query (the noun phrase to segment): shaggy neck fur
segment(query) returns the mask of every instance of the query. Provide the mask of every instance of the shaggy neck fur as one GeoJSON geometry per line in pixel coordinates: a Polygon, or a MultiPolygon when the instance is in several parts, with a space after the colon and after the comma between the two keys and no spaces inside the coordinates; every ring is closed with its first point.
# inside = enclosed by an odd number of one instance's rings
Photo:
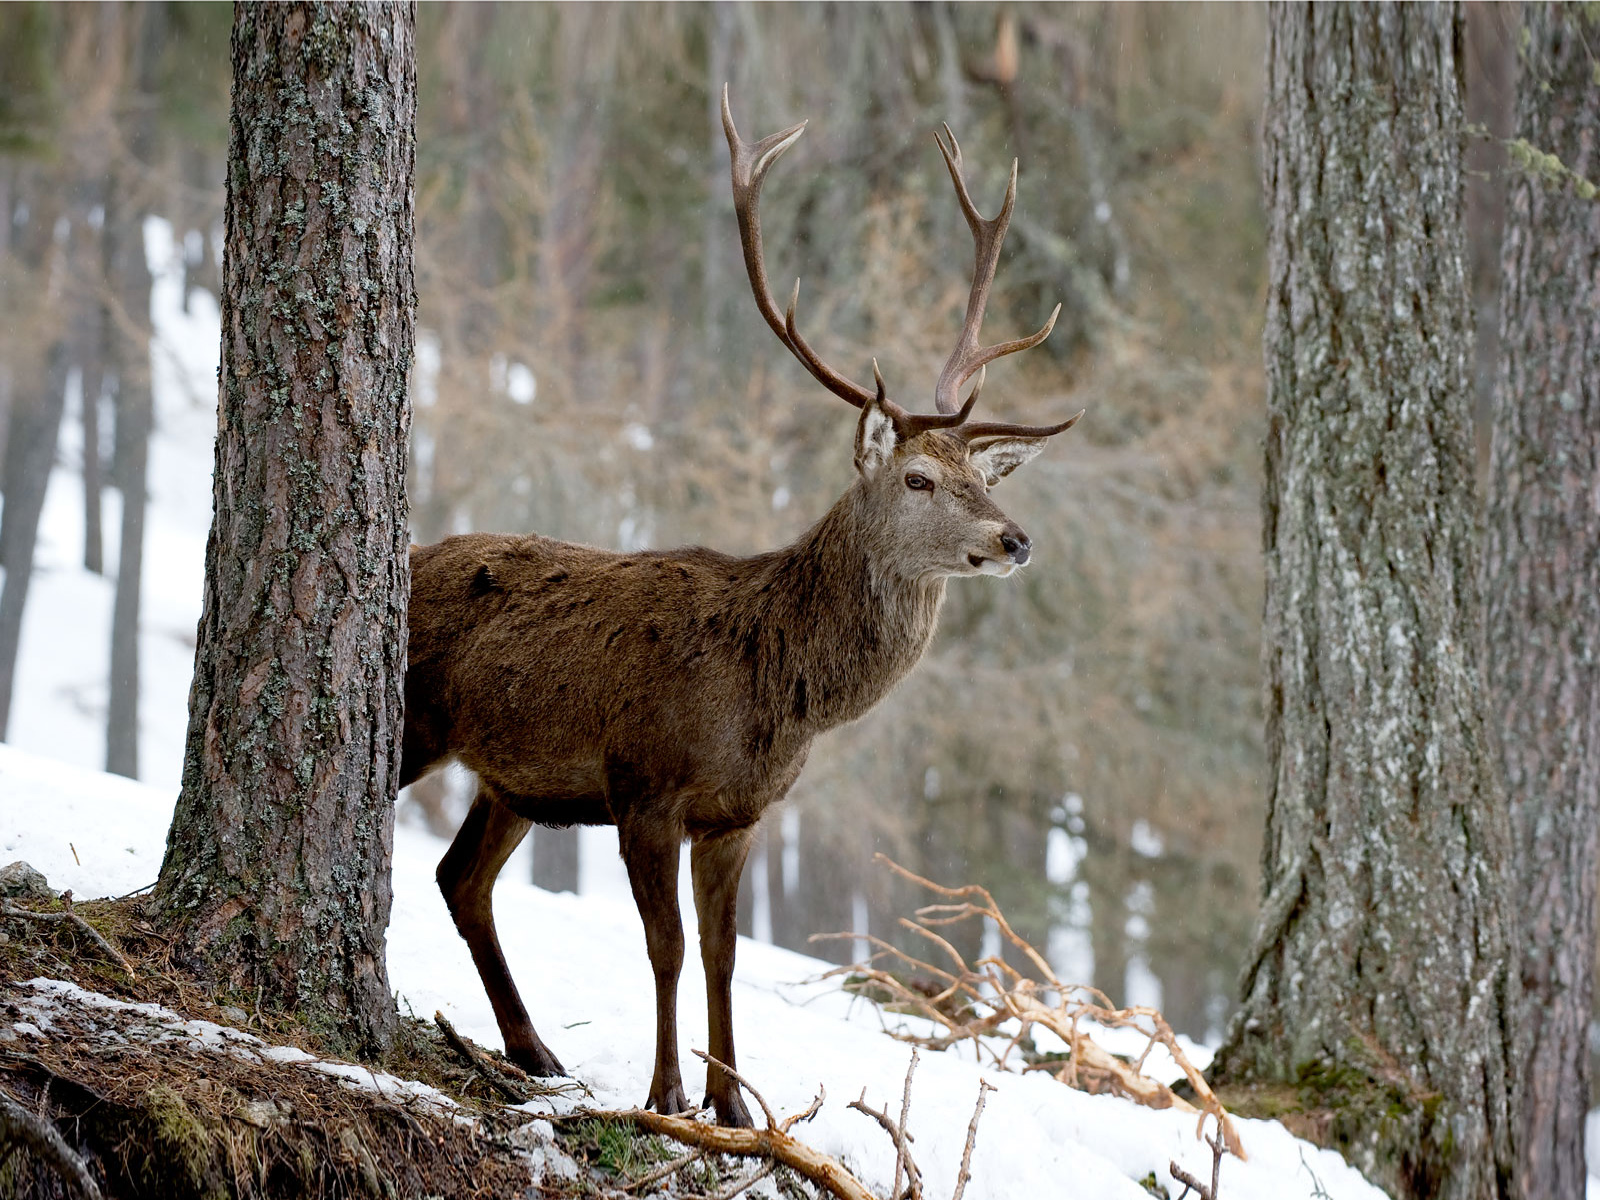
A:
{"type": "Polygon", "coordinates": [[[860,483],[842,496],[829,513],[792,545],[748,560],[754,569],[747,580],[756,624],[747,632],[746,653],[754,658],[757,711],[776,717],[768,737],[782,731],[805,739],[865,714],[916,665],[932,637],[945,594],[945,577],[908,578],[893,570],[892,547],[882,542],[881,523],[870,512],[860,483]]]}

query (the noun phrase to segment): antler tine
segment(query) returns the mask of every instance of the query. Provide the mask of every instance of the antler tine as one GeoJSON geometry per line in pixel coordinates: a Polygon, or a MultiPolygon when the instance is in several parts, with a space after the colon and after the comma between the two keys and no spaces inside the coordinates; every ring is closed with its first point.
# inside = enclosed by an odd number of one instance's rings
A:
{"type": "Polygon", "coordinates": [[[806,121],[752,143],[744,141],[737,132],[729,102],[729,89],[725,83],[722,99],[722,118],[730,152],[733,197],[747,273],[760,313],[780,340],[822,385],[859,409],[872,398],[873,393],[838,373],[821,360],[794,328],[794,310],[798,297],[798,280],[786,314],[781,314],[769,287],[764,261],[759,212],[760,189],[768,169],[804,132],[806,121]]]}
{"type": "Polygon", "coordinates": [[[987,422],[964,425],[956,432],[968,445],[983,439],[1001,437],[1041,438],[1050,437],[1065,431],[1077,423],[1085,414],[1086,410],[1081,410],[1076,414],[1060,424],[1048,426],[1032,426],[995,422],[987,422]]]}
{"type": "Polygon", "coordinates": [[[888,412],[901,439],[905,440],[930,429],[946,429],[962,426],[974,407],[981,384],[974,388],[964,405],[956,413],[912,414],[886,398],[883,380],[875,358],[873,366],[879,404],[888,412]]]}
{"type": "Polygon", "coordinates": [[[1004,201],[998,214],[992,219],[983,218],[973,202],[964,179],[961,150],[947,123],[943,128],[949,144],[936,133],[935,138],[953,182],[959,203],[976,243],[974,274],[962,332],[935,385],[935,404],[940,412],[954,412],[959,389],[972,375],[997,358],[1036,346],[1048,336],[1060,311],[1059,304],[1045,325],[1032,335],[984,348],[979,347],[978,338],[1001,248],[1015,204],[1018,166],[1014,158],[1004,201]]]}

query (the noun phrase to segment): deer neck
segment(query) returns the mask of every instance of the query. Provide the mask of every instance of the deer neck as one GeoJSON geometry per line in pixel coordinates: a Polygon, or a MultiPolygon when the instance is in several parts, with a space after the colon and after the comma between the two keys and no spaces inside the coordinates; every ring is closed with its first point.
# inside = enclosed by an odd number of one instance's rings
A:
{"type": "Polygon", "coordinates": [[[919,661],[934,633],[945,592],[944,577],[906,578],[888,567],[890,547],[882,544],[880,530],[857,486],[842,496],[826,516],[791,545],[764,557],[759,573],[757,687],[768,711],[784,714],[780,724],[805,737],[860,717],[884,697],[919,661]]]}

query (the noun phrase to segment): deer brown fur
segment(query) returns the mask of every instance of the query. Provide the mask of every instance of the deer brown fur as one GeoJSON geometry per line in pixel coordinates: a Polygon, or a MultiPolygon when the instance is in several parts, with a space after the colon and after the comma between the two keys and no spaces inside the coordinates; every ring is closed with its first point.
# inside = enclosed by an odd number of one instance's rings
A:
{"type": "MultiPolygon", "coordinates": [[[[1028,537],[989,499],[988,488],[1078,418],[1048,428],[964,424],[973,400],[956,412],[950,395],[987,360],[975,345],[979,302],[936,395],[937,417],[912,417],[878,390],[868,394],[821,364],[794,330],[793,307],[775,331],[825,385],[861,408],[856,434],[857,480],[824,517],[790,546],[748,558],[705,549],[619,553],[528,535],[469,534],[413,550],[402,785],[454,757],[478,774],[480,792],[437,872],[441,889],[482,977],[512,1060],[540,1075],[563,1073],[560,1062],[536,1034],[500,952],[489,901],[494,878],[531,825],[614,824],[644,927],[656,984],[658,1049],[648,1103],[668,1114],[688,1108],[676,1052],[676,988],[685,948],[676,890],[680,847],[687,838],[709,1004],[711,1057],[735,1067],[731,1007],[737,889],[755,823],[794,784],[816,735],[864,714],[916,666],[933,634],[950,575],[1009,574],[1030,557],[1028,537]]],[[[751,145],[739,141],[724,101],[741,226],[753,286],[771,324],[755,205],[762,175],[801,127],[751,145]]],[[[708,1071],[707,1098],[724,1124],[751,1123],[733,1080],[714,1065],[708,1071]]],[[[959,156],[942,145],[966,211],[959,156]]],[[[974,297],[987,292],[982,236],[974,297]]],[[[1001,217],[988,224],[1002,235],[1014,192],[1014,176],[1001,217]]]]}

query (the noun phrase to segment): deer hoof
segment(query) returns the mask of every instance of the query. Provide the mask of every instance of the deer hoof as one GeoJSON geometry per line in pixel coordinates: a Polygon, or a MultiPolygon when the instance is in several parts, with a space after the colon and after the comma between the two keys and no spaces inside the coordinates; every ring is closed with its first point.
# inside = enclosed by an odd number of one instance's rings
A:
{"type": "Polygon", "coordinates": [[[714,1104],[717,1115],[718,1124],[729,1127],[746,1128],[753,1127],[753,1121],[746,1106],[738,1092],[734,1091],[728,1098],[713,1097],[708,1094],[705,1099],[704,1106],[709,1107],[714,1104]]]}
{"type": "Polygon", "coordinates": [[[680,1082],[663,1091],[653,1087],[646,1103],[646,1108],[653,1108],[662,1115],[674,1115],[688,1111],[691,1107],[680,1082]]]}
{"type": "Polygon", "coordinates": [[[554,1077],[566,1077],[567,1073],[561,1063],[551,1051],[541,1043],[537,1043],[532,1047],[507,1047],[507,1058],[530,1075],[537,1078],[554,1077]]]}

